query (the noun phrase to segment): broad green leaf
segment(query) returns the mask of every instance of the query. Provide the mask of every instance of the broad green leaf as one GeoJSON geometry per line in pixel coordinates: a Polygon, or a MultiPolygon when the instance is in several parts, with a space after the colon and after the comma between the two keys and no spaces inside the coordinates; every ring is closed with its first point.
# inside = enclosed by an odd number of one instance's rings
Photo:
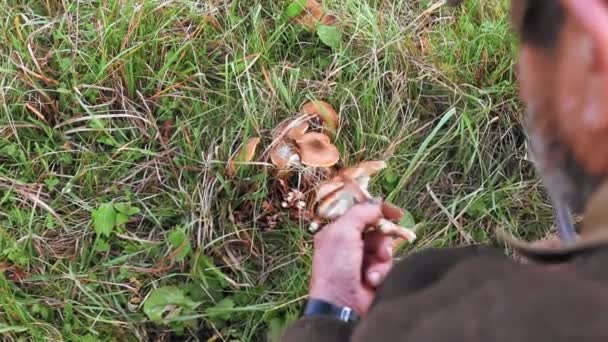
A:
{"type": "Polygon", "coordinates": [[[396,173],[391,169],[387,169],[384,173],[384,180],[389,183],[391,184],[397,182],[399,179],[396,173]]]}
{"type": "Polygon", "coordinates": [[[59,185],[59,180],[56,178],[49,178],[44,181],[47,186],[47,187],[49,190],[53,190],[58,183],[59,185]]]}
{"type": "Polygon", "coordinates": [[[409,211],[405,210],[404,213],[404,214],[399,223],[399,225],[405,228],[410,229],[414,228],[415,224],[415,221],[412,215],[409,211]]]}
{"type": "Polygon", "coordinates": [[[108,237],[111,235],[116,224],[116,211],[111,203],[102,204],[97,210],[92,211],[92,218],[93,224],[95,231],[98,235],[108,237]]]}
{"type": "Polygon", "coordinates": [[[167,240],[173,249],[179,249],[179,252],[175,256],[175,261],[181,261],[185,259],[185,257],[189,255],[192,249],[188,237],[185,232],[181,229],[177,229],[168,234],[167,240]]]}
{"type": "Polygon", "coordinates": [[[114,205],[115,209],[120,213],[130,216],[134,215],[140,212],[140,208],[132,206],[130,203],[117,203],[115,204],[114,205]]]}
{"type": "Polygon", "coordinates": [[[203,255],[199,252],[191,259],[191,278],[195,280],[199,286],[205,289],[205,295],[206,299],[214,303],[222,299],[223,297],[223,290],[229,286],[225,276],[218,267],[216,267],[210,257],[203,255]]]}
{"type": "Polygon", "coordinates": [[[121,213],[126,214],[127,214],[128,211],[130,207],[130,204],[128,203],[115,203],[114,206],[115,210],[121,213]]]}
{"type": "Polygon", "coordinates": [[[234,310],[235,305],[234,301],[230,298],[224,298],[214,306],[206,309],[206,314],[211,318],[220,320],[225,321],[229,319],[234,310]]]}
{"type": "Polygon", "coordinates": [[[287,7],[285,11],[285,16],[289,19],[291,19],[300,15],[305,9],[306,4],[306,0],[299,0],[295,1],[289,5],[287,7]]]}
{"type": "Polygon", "coordinates": [[[71,67],[72,63],[73,62],[71,58],[64,58],[66,57],[59,59],[59,66],[61,70],[65,72],[66,71],[71,67]]]}
{"type": "Polygon", "coordinates": [[[109,251],[111,246],[110,246],[108,242],[103,239],[97,239],[97,241],[95,243],[94,248],[96,251],[103,252],[109,251]]]}
{"type": "Polygon", "coordinates": [[[127,223],[129,218],[126,214],[119,212],[116,217],[116,224],[119,225],[123,225],[127,223]]]}
{"type": "Polygon", "coordinates": [[[130,216],[136,215],[137,214],[141,212],[141,210],[140,208],[131,206],[126,214],[130,216]]]}
{"type": "Polygon", "coordinates": [[[166,286],[153,290],[152,292],[143,305],[143,311],[152,321],[161,322],[176,318],[183,312],[189,312],[195,309],[201,303],[193,301],[184,294],[183,290],[175,286],[166,286]]]}
{"type": "Polygon", "coordinates": [[[316,32],[321,41],[326,45],[334,49],[339,48],[342,42],[342,33],[336,26],[318,25],[316,32]]]}

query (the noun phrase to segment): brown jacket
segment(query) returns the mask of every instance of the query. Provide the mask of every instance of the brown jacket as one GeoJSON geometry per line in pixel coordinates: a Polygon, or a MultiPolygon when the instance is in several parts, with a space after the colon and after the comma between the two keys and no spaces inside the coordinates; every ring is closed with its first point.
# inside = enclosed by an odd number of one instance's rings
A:
{"type": "Polygon", "coordinates": [[[380,289],[367,317],[355,326],[327,317],[303,317],[287,330],[283,337],[284,342],[385,341],[450,341],[454,342],[499,341],[509,342],[520,341],[608,341],[608,252],[608,248],[579,253],[566,263],[549,265],[519,264],[506,257],[500,250],[479,246],[440,250],[427,250],[409,257],[396,265],[380,289]]]}

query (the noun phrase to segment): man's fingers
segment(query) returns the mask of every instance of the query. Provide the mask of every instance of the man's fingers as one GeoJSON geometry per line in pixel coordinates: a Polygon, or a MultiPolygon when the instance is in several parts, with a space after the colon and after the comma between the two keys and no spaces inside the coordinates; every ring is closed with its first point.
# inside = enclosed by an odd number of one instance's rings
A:
{"type": "Polygon", "coordinates": [[[367,255],[365,258],[365,263],[363,269],[363,277],[366,284],[372,288],[378,287],[384,280],[392,267],[392,259],[389,261],[381,261],[377,256],[373,255],[367,255]]]}
{"type": "Polygon", "coordinates": [[[366,235],[364,239],[365,249],[366,255],[374,255],[381,261],[390,261],[392,258],[393,248],[396,240],[392,237],[381,233],[377,231],[371,233],[366,235]]]}

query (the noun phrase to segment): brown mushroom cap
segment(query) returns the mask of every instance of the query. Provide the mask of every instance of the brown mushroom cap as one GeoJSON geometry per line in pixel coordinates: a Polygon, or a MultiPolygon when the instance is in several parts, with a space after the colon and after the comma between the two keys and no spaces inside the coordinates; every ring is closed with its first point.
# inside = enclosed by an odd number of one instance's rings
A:
{"type": "Polygon", "coordinates": [[[416,234],[411,230],[400,226],[388,220],[384,219],[380,219],[376,225],[378,230],[383,234],[387,235],[391,235],[402,238],[412,243],[416,238],[416,234]]]}
{"type": "Polygon", "coordinates": [[[340,171],[343,176],[357,180],[363,177],[367,177],[370,178],[385,168],[386,168],[386,163],[383,161],[370,161],[366,162],[363,162],[354,167],[350,167],[340,171]]]}
{"type": "Polygon", "coordinates": [[[273,164],[279,168],[283,168],[291,164],[296,163],[300,161],[300,157],[298,153],[297,149],[294,145],[289,142],[281,141],[272,150],[270,154],[270,158],[273,164]]]}
{"type": "Polygon", "coordinates": [[[300,154],[302,164],[314,167],[330,167],[336,164],[340,157],[339,152],[335,146],[331,143],[329,138],[326,134],[311,132],[303,135],[302,138],[296,141],[300,154]]]}
{"type": "Polygon", "coordinates": [[[317,211],[318,215],[326,219],[332,220],[337,218],[343,215],[352,207],[357,203],[355,194],[348,191],[343,191],[339,190],[332,193],[321,200],[318,206],[317,211]]]}
{"type": "Polygon", "coordinates": [[[317,210],[318,215],[327,219],[334,219],[344,214],[349,209],[356,204],[363,203],[371,198],[368,192],[357,183],[351,180],[347,180],[345,179],[343,183],[336,181],[332,182],[321,189],[325,192],[329,191],[331,186],[342,184],[342,186],[325,196],[317,196],[318,202],[319,204],[317,210]]]}
{"type": "Polygon", "coordinates": [[[296,141],[301,139],[309,128],[309,124],[307,121],[303,121],[298,124],[292,128],[288,130],[287,135],[290,138],[296,141]]]}
{"type": "Polygon", "coordinates": [[[340,122],[340,118],[335,109],[328,103],[324,101],[311,101],[303,105],[300,112],[310,117],[318,117],[322,121],[325,126],[331,133],[335,133],[339,127],[340,122]]]}
{"type": "Polygon", "coordinates": [[[324,183],[319,186],[317,190],[316,197],[316,202],[319,202],[332,193],[340,189],[344,186],[344,182],[338,180],[334,181],[333,180],[324,183]]]}

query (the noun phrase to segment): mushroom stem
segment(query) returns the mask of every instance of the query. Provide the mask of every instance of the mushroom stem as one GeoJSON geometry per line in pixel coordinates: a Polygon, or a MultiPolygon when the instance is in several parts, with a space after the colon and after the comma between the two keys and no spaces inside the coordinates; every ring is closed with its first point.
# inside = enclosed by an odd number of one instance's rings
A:
{"type": "Polygon", "coordinates": [[[377,228],[382,234],[396,236],[405,239],[410,242],[415,241],[416,237],[415,233],[411,230],[400,226],[388,220],[382,218],[377,221],[377,228]]]}

